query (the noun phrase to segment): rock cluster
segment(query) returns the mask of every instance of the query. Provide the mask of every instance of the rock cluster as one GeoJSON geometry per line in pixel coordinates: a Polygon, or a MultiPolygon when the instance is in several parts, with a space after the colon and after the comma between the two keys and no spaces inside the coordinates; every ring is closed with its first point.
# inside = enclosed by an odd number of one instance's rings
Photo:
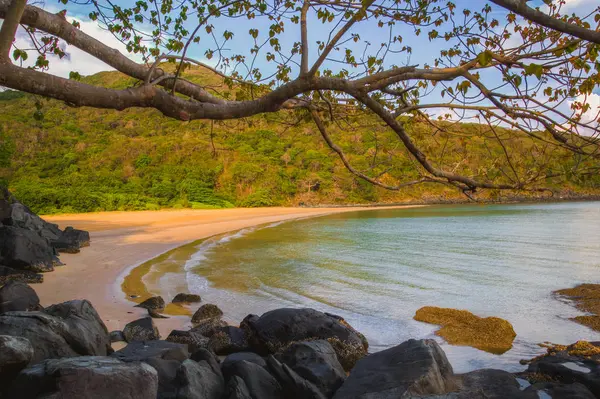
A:
{"type": "Polygon", "coordinates": [[[28,283],[38,283],[43,281],[43,276],[39,273],[53,271],[54,267],[62,265],[58,257],[58,252],[67,252],[72,253],[79,252],[80,248],[89,245],[90,239],[88,232],[68,227],[63,231],[59,229],[57,225],[46,222],[13,197],[5,188],[0,187],[0,285],[10,281],[18,281],[28,283]]]}
{"type": "Polygon", "coordinates": [[[249,314],[238,327],[228,325],[221,319],[222,313],[215,305],[204,307],[195,327],[189,331],[175,330],[163,342],[150,316],[125,325],[123,331],[109,332],[89,301],[71,301],[42,308],[33,288],[21,283],[12,282],[0,288],[0,299],[8,304],[0,313],[0,398],[61,398],[194,399],[358,399],[427,398],[431,399],[512,398],[600,398],[600,346],[582,341],[569,347],[551,346],[548,355],[532,360],[528,372],[518,377],[530,379],[530,384],[505,371],[488,369],[456,375],[445,354],[434,340],[410,340],[383,351],[368,355],[366,339],[340,317],[310,309],[277,309],[260,316],[249,314]],[[128,341],[126,347],[114,352],[109,343],[123,340],[128,341]]]}

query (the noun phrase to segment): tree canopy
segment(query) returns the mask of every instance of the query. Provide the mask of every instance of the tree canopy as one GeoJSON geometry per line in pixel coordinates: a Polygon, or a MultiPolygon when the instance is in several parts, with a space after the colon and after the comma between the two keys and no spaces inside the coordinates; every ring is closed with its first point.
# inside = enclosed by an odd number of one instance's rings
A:
{"type": "Polygon", "coordinates": [[[4,19],[0,34],[0,85],[60,100],[72,105],[121,110],[134,107],[155,108],[168,117],[183,121],[240,119],[267,113],[280,113],[289,125],[311,119],[326,143],[352,173],[369,182],[392,190],[429,181],[453,186],[468,194],[480,189],[543,190],[543,182],[559,173],[592,174],[598,171],[600,121],[598,95],[600,84],[600,8],[571,7],[566,0],[537,3],[520,0],[493,0],[488,3],[433,0],[304,0],[300,1],[190,0],[117,1],[113,0],[61,0],[67,9],[55,14],[22,0],[0,0],[0,17],[4,19]],[[359,114],[394,133],[400,146],[409,154],[419,178],[404,179],[357,168],[329,132],[333,128],[343,132],[359,114]],[[423,149],[410,135],[405,126],[416,121],[430,124],[432,136],[441,131],[452,134],[452,125],[466,121],[482,125],[476,134],[501,146],[504,154],[496,166],[503,174],[480,170],[463,171],[456,162],[444,160],[444,142],[423,149]],[[80,49],[134,80],[129,88],[111,88],[81,80],[80,73],[72,73],[69,79],[47,73],[53,59],[69,56],[64,43],[80,49]],[[129,53],[124,54],[82,31],[79,21],[69,18],[69,12],[86,15],[121,41],[129,53]],[[185,72],[192,64],[209,70],[222,77],[219,85],[197,83],[185,78],[185,72]],[[541,165],[524,171],[513,164],[511,153],[524,150],[513,146],[529,138],[528,154],[541,165]],[[570,171],[552,170],[545,160],[567,149],[575,161],[570,171]],[[20,49],[14,40],[21,25],[30,45],[20,49]]]}

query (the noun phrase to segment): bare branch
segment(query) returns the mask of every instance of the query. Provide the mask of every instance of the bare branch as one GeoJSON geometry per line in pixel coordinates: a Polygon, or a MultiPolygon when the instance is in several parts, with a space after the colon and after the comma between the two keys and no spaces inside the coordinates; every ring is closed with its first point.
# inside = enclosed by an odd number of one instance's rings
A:
{"type": "Polygon", "coordinates": [[[5,14],[3,15],[4,21],[0,30],[0,63],[10,62],[10,52],[16,33],[18,27],[25,8],[27,0],[12,0],[5,14]]]}

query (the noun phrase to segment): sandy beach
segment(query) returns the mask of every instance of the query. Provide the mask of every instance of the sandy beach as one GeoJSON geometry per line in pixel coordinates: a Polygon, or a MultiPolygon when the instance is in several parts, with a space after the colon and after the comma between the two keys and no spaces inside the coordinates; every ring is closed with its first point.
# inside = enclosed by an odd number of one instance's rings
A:
{"type": "MultiPolygon", "coordinates": [[[[92,245],[83,249],[79,254],[62,254],[60,258],[66,265],[44,275],[44,283],[34,286],[44,306],[74,299],[87,299],[94,305],[109,330],[122,329],[126,323],[146,315],[146,310],[133,307],[134,303],[126,299],[120,285],[129,270],[170,250],[200,239],[257,225],[306,217],[315,217],[329,214],[381,208],[238,208],[217,210],[176,210],[129,212],[107,212],[43,217],[48,221],[56,223],[62,228],[69,226],[90,231],[92,245]]],[[[189,321],[189,317],[172,317],[168,319],[154,319],[162,335],[166,337],[171,330],[185,326],[189,321]]]]}

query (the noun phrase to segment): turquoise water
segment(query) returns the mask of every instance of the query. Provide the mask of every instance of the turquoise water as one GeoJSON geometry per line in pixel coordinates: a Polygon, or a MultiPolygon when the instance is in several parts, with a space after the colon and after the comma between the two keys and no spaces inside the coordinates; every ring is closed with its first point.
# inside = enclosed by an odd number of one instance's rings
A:
{"type": "Polygon", "coordinates": [[[367,337],[374,351],[396,345],[409,338],[435,338],[441,343],[455,369],[460,372],[485,367],[501,368],[513,371],[524,369],[517,361],[544,352],[536,344],[541,342],[570,343],[580,339],[600,340],[600,334],[567,319],[583,313],[552,295],[552,291],[585,282],[600,282],[600,202],[550,204],[474,206],[437,206],[399,210],[377,210],[348,213],[284,223],[215,238],[199,245],[196,252],[185,264],[187,282],[191,291],[202,295],[204,301],[218,304],[231,322],[238,322],[249,313],[261,313],[281,306],[310,307],[341,315],[367,337]],[[498,316],[511,322],[517,333],[513,348],[501,356],[466,347],[448,345],[432,334],[437,327],[412,320],[416,310],[427,305],[465,309],[481,316],[498,316]]]}

